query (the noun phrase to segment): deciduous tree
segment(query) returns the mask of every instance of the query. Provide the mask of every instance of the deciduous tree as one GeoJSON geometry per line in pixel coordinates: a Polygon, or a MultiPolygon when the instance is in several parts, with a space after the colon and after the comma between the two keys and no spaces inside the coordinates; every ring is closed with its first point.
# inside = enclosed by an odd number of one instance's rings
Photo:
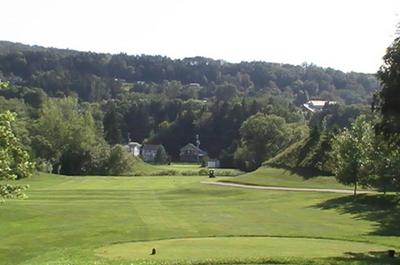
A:
{"type": "Polygon", "coordinates": [[[359,116],[349,129],[345,128],[342,132],[335,136],[332,143],[332,153],[331,153],[334,164],[334,172],[337,180],[342,183],[347,185],[354,184],[354,195],[356,195],[358,185],[367,185],[371,182],[369,178],[371,174],[372,162],[371,158],[373,150],[374,133],[372,125],[366,121],[364,116],[359,116]]]}
{"type": "Polygon", "coordinates": [[[384,63],[379,70],[378,75],[383,89],[375,96],[374,105],[382,113],[382,121],[380,124],[379,129],[386,134],[400,133],[400,37],[397,37],[387,51],[386,55],[383,57],[384,63]]]}
{"type": "Polygon", "coordinates": [[[275,115],[267,115],[262,113],[258,113],[249,117],[243,124],[240,129],[241,141],[239,148],[235,151],[235,159],[238,164],[244,166],[246,170],[252,170],[260,166],[262,162],[278,153],[282,148],[287,146],[290,141],[291,136],[290,131],[284,119],[275,115]]]}
{"type": "MultiPolygon", "coordinates": [[[[12,126],[16,119],[16,114],[6,111],[0,115],[0,180],[15,180],[31,176],[34,167],[33,163],[29,161],[29,156],[18,139],[13,131],[12,126]]],[[[19,185],[0,184],[0,198],[23,197],[23,190],[27,187],[19,185]]]]}

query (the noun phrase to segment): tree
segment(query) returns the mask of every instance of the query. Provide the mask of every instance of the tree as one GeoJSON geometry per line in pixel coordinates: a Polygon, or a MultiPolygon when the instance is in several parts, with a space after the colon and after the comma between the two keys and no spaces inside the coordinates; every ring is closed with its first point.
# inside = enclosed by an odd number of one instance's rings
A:
{"type": "Polygon", "coordinates": [[[380,79],[382,87],[381,91],[374,96],[374,107],[382,113],[382,122],[380,123],[378,128],[386,134],[400,133],[400,37],[397,37],[387,51],[386,55],[383,57],[384,63],[378,72],[378,78],[380,79]]]}
{"type": "Polygon", "coordinates": [[[262,113],[258,113],[249,117],[243,124],[240,129],[241,141],[239,148],[235,151],[235,160],[243,169],[252,170],[260,166],[262,162],[278,153],[278,151],[287,146],[290,141],[290,135],[288,134],[287,125],[284,119],[275,115],[266,115],[262,113]]]}
{"type": "Polygon", "coordinates": [[[134,157],[123,148],[123,146],[119,145],[115,145],[115,146],[111,148],[111,150],[109,158],[107,162],[108,166],[106,172],[107,170],[107,174],[112,175],[123,175],[132,173],[134,163],[135,163],[134,157]]]}
{"type": "Polygon", "coordinates": [[[217,86],[216,92],[216,96],[217,100],[224,101],[228,101],[233,99],[237,94],[237,90],[235,86],[231,84],[227,83],[224,83],[224,84],[217,86]]]}
{"type": "Polygon", "coordinates": [[[163,164],[167,163],[168,159],[168,154],[167,154],[163,145],[160,145],[160,146],[157,151],[155,158],[155,162],[159,164],[163,164]]]}
{"type": "Polygon", "coordinates": [[[101,155],[95,153],[102,152],[100,146],[106,146],[105,141],[96,129],[95,124],[90,112],[83,110],[75,98],[65,98],[63,99],[50,99],[46,101],[43,107],[42,112],[36,124],[33,132],[34,136],[32,140],[33,146],[33,150],[37,158],[41,158],[52,163],[55,169],[61,166],[61,173],[77,175],[83,174],[98,173],[99,168],[93,166],[101,164],[101,162],[93,160],[97,159],[103,159],[101,155]]]}
{"type": "Polygon", "coordinates": [[[388,191],[396,191],[400,190],[400,151],[398,145],[400,142],[400,134],[392,135],[389,139],[381,134],[377,134],[375,137],[372,160],[373,162],[373,170],[372,177],[373,185],[380,190],[386,193],[388,191]]]}
{"type": "Polygon", "coordinates": [[[381,116],[381,121],[376,125],[377,131],[374,152],[374,169],[375,185],[385,192],[389,189],[400,190],[400,176],[398,172],[400,172],[400,153],[399,149],[400,145],[400,35],[392,43],[384,57],[384,63],[378,72],[378,77],[381,83],[382,90],[374,95],[373,109],[380,112],[381,116]]]}
{"type": "Polygon", "coordinates": [[[374,132],[372,125],[365,120],[365,116],[359,116],[349,129],[346,128],[340,133],[333,138],[332,147],[332,153],[331,153],[334,165],[334,173],[338,181],[346,185],[354,184],[354,196],[357,192],[357,186],[360,184],[364,186],[371,183],[369,177],[371,174],[372,163],[371,159],[373,150],[374,132]]]}
{"type": "Polygon", "coordinates": [[[111,105],[111,107],[109,111],[105,113],[103,120],[103,122],[105,138],[109,144],[113,145],[122,143],[123,140],[120,122],[121,124],[122,117],[116,110],[114,105],[111,105]]]}
{"type": "MultiPolygon", "coordinates": [[[[12,126],[16,119],[16,114],[6,111],[0,115],[0,180],[15,180],[31,176],[35,165],[29,161],[29,155],[23,148],[22,144],[13,131],[12,126]]],[[[0,198],[7,198],[20,197],[24,196],[23,192],[26,187],[18,185],[4,184],[0,184],[0,198]]]]}

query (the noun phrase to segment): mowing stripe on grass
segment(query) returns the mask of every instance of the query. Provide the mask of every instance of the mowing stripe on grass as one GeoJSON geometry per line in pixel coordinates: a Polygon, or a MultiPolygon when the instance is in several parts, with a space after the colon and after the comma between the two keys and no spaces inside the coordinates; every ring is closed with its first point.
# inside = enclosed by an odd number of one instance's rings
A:
{"type": "Polygon", "coordinates": [[[346,256],[347,252],[362,253],[370,251],[384,251],[387,247],[375,244],[358,242],[352,242],[340,240],[324,239],[298,238],[272,237],[204,237],[202,238],[190,238],[159,240],[152,241],[115,244],[103,247],[96,250],[96,254],[102,257],[113,259],[140,260],[175,261],[179,260],[194,261],[205,260],[210,259],[215,260],[231,258],[235,259],[268,258],[292,257],[313,258],[320,258],[346,256]],[[153,248],[156,248],[156,255],[150,255],[153,248]]]}

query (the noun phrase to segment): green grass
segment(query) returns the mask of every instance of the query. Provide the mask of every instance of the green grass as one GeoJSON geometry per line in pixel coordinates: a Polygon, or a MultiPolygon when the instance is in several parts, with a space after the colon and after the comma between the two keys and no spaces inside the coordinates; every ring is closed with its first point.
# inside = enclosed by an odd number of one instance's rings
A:
{"type": "MultiPolygon", "coordinates": [[[[159,165],[146,163],[142,161],[138,161],[135,165],[133,174],[137,176],[147,176],[178,175],[189,175],[193,176],[200,175],[199,170],[204,172],[202,175],[208,171],[208,168],[202,168],[199,164],[189,163],[172,163],[169,165],[165,164],[159,165]]],[[[215,170],[217,175],[228,175],[232,176],[241,174],[242,172],[238,170],[229,168],[219,168],[215,170]]]]}
{"type": "Polygon", "coordinates": [[[352,187],[343,185],[337,182],[333,176],[315,176],[308,178],[305,177],[288,170],[279,168],[275,168],[264,166],[252,172],[235,177],[225,179],[222,181],[254,185],[275,186],[287,187],[304,188],[323,188],[352,189],[352,187]]]}
{"type": "Polygon", "coordinates": [[[354,204],[352,197],[335,194],[250,190],[199,184],[208,177],[190,176],[164,177],[69,177],[43,174],[20,182],[30,184],[28,192],[29,200],[10,200],[0,206],[0,265],[53,265],[82,264],[113,265],[138,263],[131,260],[142,256],[106,257],[102,253],[105,249],[135,253],[140,250],[147,251],[149,246],[163,242],[158,249],[157,261],[152,261],[150,256],[143,258],[142,264],[160,264],[163,259],[163,249],[170,252],[167,242],[181,243],[183,238],[187,240],[173,258],[182,257],[178,264],[186,264],[185,259],[190,259],[193,264],[284,264],[365,264],[393,264],[370,256],[366,252],[383,249],[400,248],[399,214],[397,201],[393,200],[381,208],[380,198],[370,195],[361,196],[354,204]],[[210,244],[210,239],[198,241],[194,238],[216,237],[215,244],[210,244]],[[329,256],[328,260],[322,257],[310,259],[317,252],[329,256]],[[209,251],[215,247],[215,257],[204,253],[202,249],[209,251]],[[345,250],[354,252],[352,257],[343,257],[345,250]],[[298,256],[293,258],[277,257],[279,251],[284,256],[298,256]],[[200,242],[201,246],[188,244],[188,242],[200,242]],[[158,241],[166,239],[178,239],[174,241],[158,241]],[[209,263],[205,257],[213,258],[209,263]],[[191,255],[184,256],[185,251],[191,255]],[[266,251],[259,252],[262,247],[266,251]]]}
{"type": "Polygon", "coordinates": [[[135,166],[134,170],[145,174],[151,174],[155,172],[169,170],[183,171],[192,170],[197,170],[197,171],[201,169],[200,165],[196,164],[175,163],[171,163],[171,165],[159,165],[146,163],[142,161],[139,161],[135,166]]]}
{"type": "Polygon", "coordinates": [[[181,260],[198,262],[209,259],[214,260],[223,259],[227,257],[234,259],[250,259],[254,257],[260,257],[265,256],[275,258],[293,257],[310,258],[317,258],[341,256],[350,251],[352,252],[383,251],[385,248],[381,246],[374,246],[373,244],[335,240],[295,238],[269,237],[215,237],[213,238],[196,238],[164,240],[118,244],[101,248],[97,251],[98,255],[112,259],[121,258],[132,260],[143,260],[147,259],[173,262],[181,260]],[[156,255],[150,255],[152,248],[159,249],[156,255]]]}

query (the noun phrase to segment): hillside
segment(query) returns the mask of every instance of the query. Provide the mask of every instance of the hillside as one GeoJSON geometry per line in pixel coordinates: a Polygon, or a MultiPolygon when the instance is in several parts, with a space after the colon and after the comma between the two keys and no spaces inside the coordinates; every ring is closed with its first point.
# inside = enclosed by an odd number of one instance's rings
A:
{"type": "Polygon", "coordinates": [[[8,41],[0,40],[0,54],[5,54],[3,55],[21,52],[41,52],[52,51],[58,53],[67,55],[67,54],[71,55],[76,54],[79,52],[73,50],[65,49],[50,48],[37,45],[29,45],[21,43],[8,41]]]}
{"type": "Polygon", "coordinates": [[[137,92],[155,94],[165,93],[183,98],[205,98],[216,97],[225,98],[231,89],[235,89],[240,95],[253,96],[267,93],[280,94],[291,97],[294,103],[298,105],[313,97],[350,103],[366,103],[371,99],[372,93],[378,89],[378,83],[374,75],[358,73],[346,73],[329,68],[325,69],[312,64],[294,65],[263,62],[258,61],[250,62],[233,63],[201,57],[195,57],[176,60],[166,57],[159,56],[116,54],[106,54],[39,47],[3,41],[0,44],[0,78],[13,81],[17,84],[40,87],[50,96],[68,95],[75,92],[84,101],[96,101],[115,97],[126,89],[137,92]],[[165,91],[168,82],[177,81],[175,91],[165,91]],[[228,84],[233,87],[220,91],[216,90],[218,84],[228,84]]]}
{"type": "MultiPolygon", "coordinates": [[[[162,144],[171,161],[179,161],[180,148],[190,143],[195,143],[197,135],[209,158],[220,160],[223,167],[234,167],[248,171],[256,169],[264,161],[273,157],[283,150],[307,137],[316,120],[320,126],[331,117],[338,117],[330,123],[337,128],[345,127],[356,115],[364,112],[365,107],[378,87],[378,82],[373,75],[358,73],[345,73],[329,68],[322,68],[312,64],[304,64],[300,66],[263,62],[249,62],[233,63],[201,57],[187,58],[180,60],[159,56],[93,53],[41,47],[2,41],[0,45],[0,80],[9,81],[10,85],[0,91],[0,111],[13,110],[22,118],[19,132],[34,158],[41,164],[51,164],[54,170],[61,164],[62,174],[105,174],[110,167],[100,154],[118,144],[124,145],[129,141],[152,144],[162,144]],[[319,98],[337,102],[325,116],[304,111],[302,104],[311,98],[319,98]],[[86,143],[68,143],[67,139],[76,139],[80,136],[64,137],[72,131],[66,124],[74,124],[76,131],[84,131],[89,134],[81,139],[86,143]],[[43,128],[50,125],[61,134],[56,137],[43,128]],[[80,153],[79,163],[72,159],[80,153]],[[266,134],[266,128],[275,128],[266,134]],[[263,130],[253,130],[263,125],[263,130]],[[73,150],[69,150],[66,146],[71,146],[73,150]],[[64,124],[64,128],[57,128],[64,124]]],[[[303,166],[314,165],[314,158],[303,166]]],[[[115,148],[114,157],[120,155],[115,148]]]]}
{"type": "Polygon", "coordinates": [[[235,177],[225,179],[221,179],[218,181],[262,186],[290,187],[291,188],[317,188],[326,189],[330,188],[343,189],[351,189],[351,187],[343,185],[337,182],[333,176],[313,175],[312,177],[302,174],[286,169],[278,168],[274,168],[266,166],[263,166],[255,171],[242,175],[235,177]]]}

